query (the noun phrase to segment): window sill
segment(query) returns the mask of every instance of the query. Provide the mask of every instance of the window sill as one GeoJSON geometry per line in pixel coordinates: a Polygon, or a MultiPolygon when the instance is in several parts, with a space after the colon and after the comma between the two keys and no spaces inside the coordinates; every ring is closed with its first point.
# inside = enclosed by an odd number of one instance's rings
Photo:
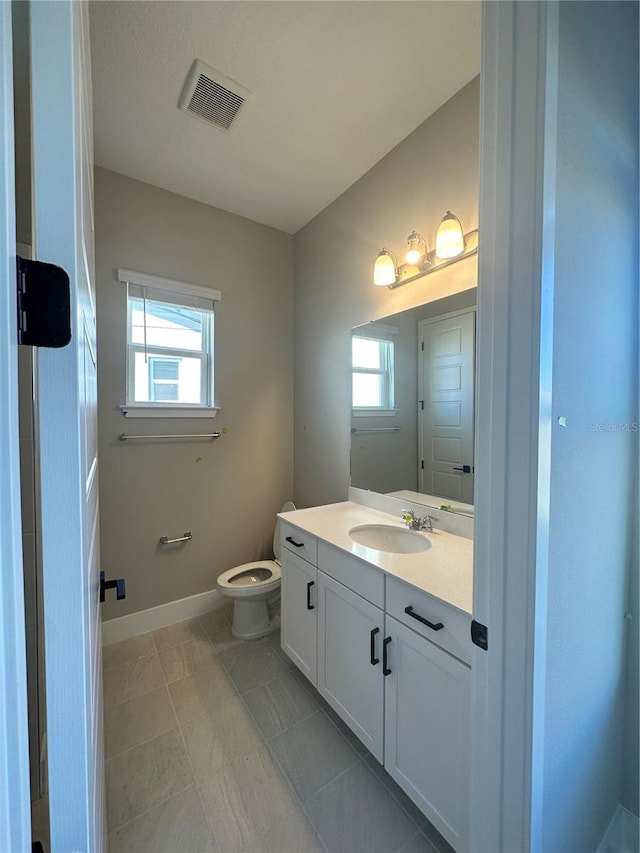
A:
{"type": "Polygon", "coordinates": [[[394,417],[398,414],[399,410],[397,409],[373,408],[352,408],[352,413],[354,417],[394,417]]]}
{"type": "Polygon", "coordinates": [[[120,408],[124,416],[128,418],[214,418],[221,407],[171,406],[146,405],[138,403],[133,405],[121,405],[120,408]]]}

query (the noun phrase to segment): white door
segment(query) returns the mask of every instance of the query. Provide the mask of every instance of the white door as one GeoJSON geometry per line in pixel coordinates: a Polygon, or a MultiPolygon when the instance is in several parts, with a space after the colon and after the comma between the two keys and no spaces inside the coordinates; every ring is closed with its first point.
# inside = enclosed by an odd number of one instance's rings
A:
{"type": "Polygon", "coordinates": [[[474,394],[475,372],[475,311],[468,311],[419,322],[419,365],[420,394],[423,404],[420,414],[419,440],[420,444],[419,479],[421,492],[470,504],[474,503],[474,394]]]}
{"type": "Polygon", "coordinates": [[[296,556],[283,547],[282,551],[281,614],[281,647],[315,687],[317,671],[317,569],[306,561],[296,556]]]}
{"type": "Polygon", "coordinates": [[[0,585],[0,851],[25,851],[31,848],[30,813],[28,721],[26,673],[25,624],[21,535],[18,406],[16,307],[14,143],[13,114],[12,33],[11,3],[0,3],[0,168],[0,570],[2,578],[0,585]]]}
{"type": "Polygon", "coordinates": [[[318,571],[318,691],[382,764],[383,758],[383,735],[384,679],[382,670],[384,614],[382,610],[323,573],[318,571]]]}
{"type": "Polygon", "coordinates": [[[386,619],[386,635],[391,638],[388,653],[389,676],[385,680],[385,768],[456,851],[468,850],[468,830],[471,705],[471,668],[387,614],[386,619]]]}
{"type": "Polygon", "coordinates": [[[91,104],[88,9],[85,3],[63,0],[53,3],[31,2],[34,230],[35,258],[62,266],[70,275],[72,340],[66,348],[37,351],[43,574],[50,822],[52,851],[99,851],[105,849],[100,616],[99,611],[99,558],[96,365],[91,104]]]}

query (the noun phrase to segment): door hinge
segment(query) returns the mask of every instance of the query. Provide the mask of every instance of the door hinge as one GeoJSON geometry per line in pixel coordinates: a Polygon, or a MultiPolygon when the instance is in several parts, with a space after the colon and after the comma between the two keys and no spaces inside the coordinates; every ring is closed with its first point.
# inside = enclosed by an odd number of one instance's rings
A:
{"type": "Polygon", "coordinates": [[[421,460],[421,469],[424,469],[424,460],[421,460]]]}
{"type": "Polygon", "coordinates": [[[472,619],[471,626],[471,638],[473,643],[484,650],[488,650],[488,627],[472,619]]]}
{"type": "Polygon", "coordinates": [[[424,341],[422,341],[421,344],[421,350],[424,351],[424,341]]]}
{"type": "Polygon", "coordinates": [[[18,343],[24,345],[54,348],[64,347],[71,341],[70,283],[68,274],[60,267],[43,262],[28,260],[17,255],[17,333],[18,343]]]}
{"type": "Polygon", "coordinates": [[[424,400],[420,400],[417,402],[419,402],[421,410],[424,410],[424,400]]]}

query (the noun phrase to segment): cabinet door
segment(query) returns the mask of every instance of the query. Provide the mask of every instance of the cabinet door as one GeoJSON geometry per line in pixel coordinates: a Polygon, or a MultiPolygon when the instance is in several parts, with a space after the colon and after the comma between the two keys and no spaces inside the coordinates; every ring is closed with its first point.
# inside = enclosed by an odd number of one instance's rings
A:
{"type": "Polygon", "coordinates": [[[467,850],[469,795],[471,668],[391,617],[386,616],[386,636],[391,638],[387,652],[390,674],[385,680],[385,768],[457,852],[467,850]]]}
{"type": "Polygon", "coordinates": [[[318,691],[379,761],[383,761],[383,748],[384,678],[382,672],[383,611],[319,570],[318,578],[318,691]]]}
{"type": "Polygon", "coordinates": [[[283,548],[282,555],[281,607],[281,645],[283,649],[310,681],[316,687],[317,659],[317,569],[283,548]]]}

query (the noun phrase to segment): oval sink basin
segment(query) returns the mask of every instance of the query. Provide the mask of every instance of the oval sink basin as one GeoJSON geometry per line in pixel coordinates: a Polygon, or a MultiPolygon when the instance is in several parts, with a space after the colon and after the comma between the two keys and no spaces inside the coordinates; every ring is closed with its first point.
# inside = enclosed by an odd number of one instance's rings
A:
{"type": "Polygon", "coordinates": [[[356,542],[369,548],[380,551],[399,554],[411,554],[425,551],[431,547],[431,543],[426,537],[408,529],[383,524],[360,525],[349,530],[349,536],[356,542]]]}

